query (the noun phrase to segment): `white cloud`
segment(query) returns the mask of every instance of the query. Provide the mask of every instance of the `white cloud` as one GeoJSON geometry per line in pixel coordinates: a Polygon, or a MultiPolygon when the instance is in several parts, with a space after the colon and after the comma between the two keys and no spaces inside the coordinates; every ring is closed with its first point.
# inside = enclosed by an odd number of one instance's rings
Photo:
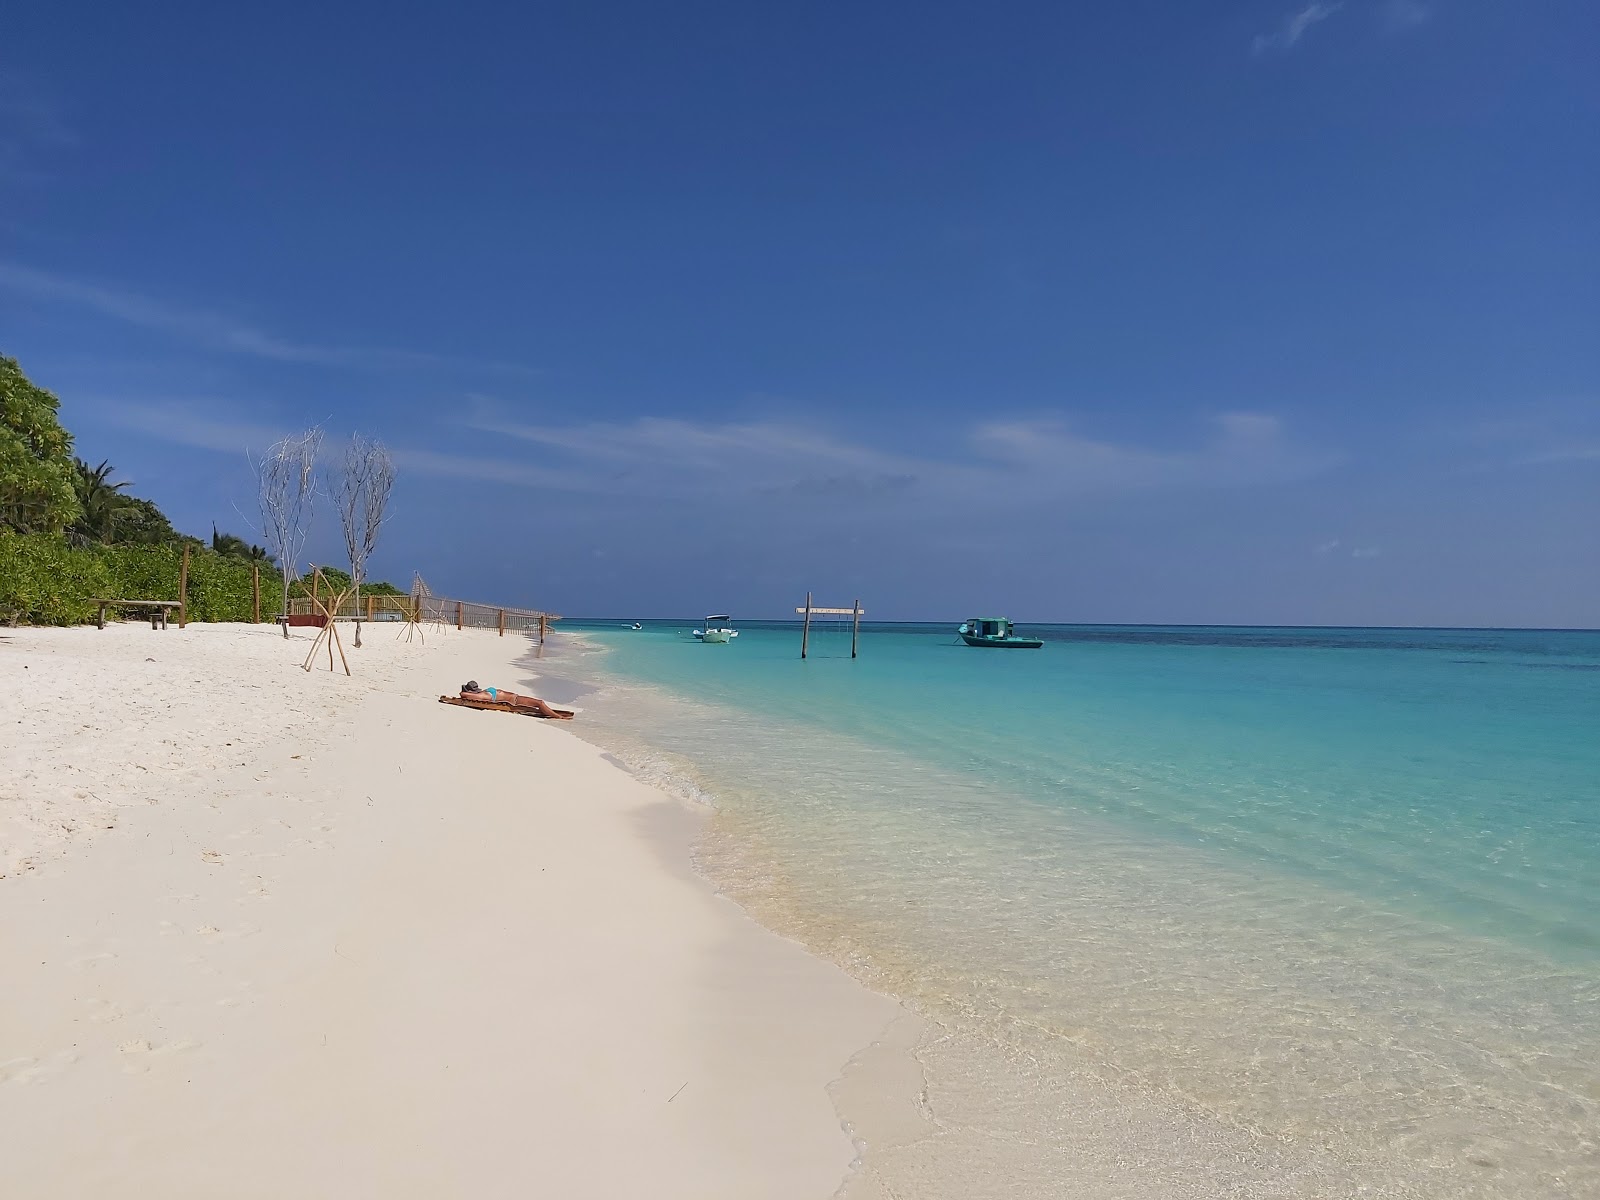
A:
{"type": "Polygon", "coordinates": [[[398,470],[429,476],[473,482],[491,482],[531,488],[579,492],[596,490],[593,481],[580,472],[552,470],[512,460],[490,457],[451,454],[421,449],[391,448],[391,454],[398,470]]]}
{"type": "Polygon", "coordinates": [[[1180,486],[1221,486],[1258,484],[1300,477],[1331,467],[1335,457],[1294,444],[1275,417],[1252,413],[1227,413],[1212,420],[1210,434],[1188,449],[1159,449],[1092,439],[1077,434],[1063,420],[1021,420],[987,423],[967,432],[963,453],[942,459],[877,448],[824,431],[783,422],[697,423],[677,419],[643,418],[632,422],[529,426],[479,418],[471,426],[481,432],[519,440],[561,465],[577,490],[669,497],[765,495],[854,500],[866,498],[922,504],[933,498],[983,504],[1097,492],[1180,486]]]}
{"type": "Polygon", "coordinates": [[[214,350],[284,362],[328,367],[373,370],[448,367],[528,374],[536,372],[516,364],[455,359],[429,353],[374,347],[332,346],[293,342],[219,314],[173,306],[133,292],[106,287],[0,260],[0,287],[30,297],[84,308],[131,325],[172,335],[214,350]]]}
{"type": "Polygon", "coordinates": [[[1313,0],[1303,8],[1286,16],[1278,29],[1271,33],[1257,35],[1252,42],[1252,53],[1258,56],[1273,52],[1282,52],[1290,50],[1300,42],[1312,27],[1332,16],[1344,6],[1341,0],[1326,4],[1320,0],[1313,0]]]}
{"type": "Polygon", "coordinates": [[[1318,544],[1315,548],[1315,553],[1322,555],[1329,554],[1336,550],[1340,547],[1341,543],[1340,539],[1334,539],[1318,544]]]}
{"type": "Polygon", "coordinates": [[[1159,449],[1100,441],[1078,435],[1061,421],[1006,422],[983,425],[974,433],[974,444],[982,457],[1044,473],[1060,491],[1110,490],[1181,485],[1221,485],[1259,483],[1302,476],[1332,466],[1332,456],[1295,445],[1287,438],[1278,419],[1267,414],[1231,412],[1213,418],[1211,435],[1188,449],[1159,449]]]}
{"type": "Polygon", "coordinates": [[[1382,18],[1384,27],[1391,33],[1397,33],[1416,28],[1426,23],[1432,16],[1432,9],[1420,0],[1387,0],[1383,8],[1382,18]]]}
{"type": "Polygon", "coordinates": [[[96,404],[97,415],[109,424],[155,439],[193,448],[241,455],[264,448],[289,433],[288,428],[233,418],[229,415],[230,405],[225,402],[198,401],[183,403],[137,403],[118,401],[96,404]]]}
{"type": "MultiPolygon", "coordinates": [[[[1214,416],[1191,446],[1159,448],[1087,438],[1056,419],[991,422],[969,430],[947,457],[880,448],[820,428],[779,421],[703,422],[647,417],[630,421],[527,425],[480,414],[457,427],[486,436],[485,452],[407,443],[404,435],[389,435],[396,464],[407,474],[658,504],[677,501],[738,506],[825,507],[829,504],[977,509],[1035,504],[1096,493],[1176,488],[1252,486],[1303,478],[1334,466],[1338,456],[1301,445],[1271,415],[1236,412],[1214,416]]],[[[286,433],[221,402],[97,403],[103,421],[182,445],[228,453],[261,449],[286,433]]]]}

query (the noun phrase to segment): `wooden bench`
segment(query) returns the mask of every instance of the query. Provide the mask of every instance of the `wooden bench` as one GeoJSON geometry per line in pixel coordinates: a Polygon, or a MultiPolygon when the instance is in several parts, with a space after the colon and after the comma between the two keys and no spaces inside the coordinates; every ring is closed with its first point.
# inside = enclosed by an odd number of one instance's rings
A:
{"type": "Polygon", "coordinates": [[[112,598],[90,598],[90,602],[98,605],[97,627],[103,630],[106,625],[106,610],[111,607],[116,607],[147,610],[151,613],[151,629],[166,629],[168,625],[168,611],[182,607],[180,601],[118,599],[112,598]]]}

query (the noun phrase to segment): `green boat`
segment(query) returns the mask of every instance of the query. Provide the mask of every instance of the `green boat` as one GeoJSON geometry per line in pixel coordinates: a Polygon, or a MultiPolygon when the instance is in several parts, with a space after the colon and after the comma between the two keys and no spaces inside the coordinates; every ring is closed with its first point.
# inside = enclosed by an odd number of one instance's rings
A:
{"type": "Polygon", "coordinates": [[[1042,647],[1043,640],[1017,636],[1010,619],[993,617],[970,618],[956,630],[966,645],[976,647],[1037,649],[1042,647]]]}

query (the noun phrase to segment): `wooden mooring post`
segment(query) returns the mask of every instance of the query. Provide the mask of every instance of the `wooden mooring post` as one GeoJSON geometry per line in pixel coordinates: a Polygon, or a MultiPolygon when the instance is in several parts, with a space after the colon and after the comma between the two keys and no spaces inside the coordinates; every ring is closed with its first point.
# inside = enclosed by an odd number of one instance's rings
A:
{"type": "Polygon", "coordinates": [[[851,650],[851,659],[857,658],[860,626],[861,608],[860,600],[856,599],[853,606],[853,616],[851,650]]]}
{"type": "Polygon", "coordinates": [[[185,628],[187,623],[187,586],[191,548],[189,542],[184,542],[180,571],[179,598],[179,624],[180,630],[185,628]]]}
{"type": "Polygon", "coordinates": [[[548,614],[540,612],[539,617],[539,644],[543,645],[547,635],[549,619],[548,614]]]}

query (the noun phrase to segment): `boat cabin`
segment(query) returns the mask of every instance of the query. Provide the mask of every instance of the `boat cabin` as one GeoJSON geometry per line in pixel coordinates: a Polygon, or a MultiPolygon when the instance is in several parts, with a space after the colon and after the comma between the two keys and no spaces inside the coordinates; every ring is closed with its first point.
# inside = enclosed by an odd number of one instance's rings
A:
{"type": "Polygon", "coordinates": [[[971,618],[960,627],[958,632],[984,638],[1007,638],[1014,635],[1013,626],[1009,619],[998,617],[971,618]]]}

